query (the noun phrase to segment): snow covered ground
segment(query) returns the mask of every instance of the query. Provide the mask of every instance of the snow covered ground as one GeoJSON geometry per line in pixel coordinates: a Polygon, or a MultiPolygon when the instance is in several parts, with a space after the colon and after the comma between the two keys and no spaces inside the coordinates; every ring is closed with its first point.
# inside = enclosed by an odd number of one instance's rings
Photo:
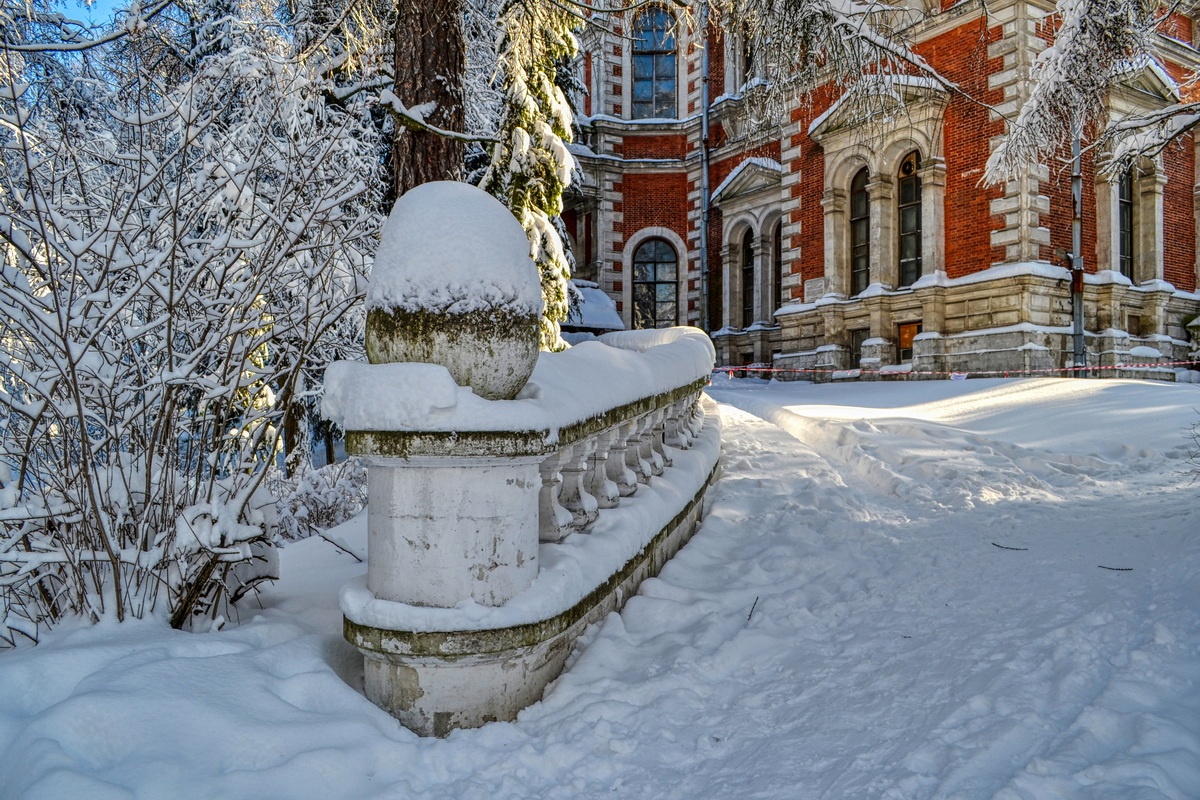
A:
{"type": "MultiPolygon", "coordinates": [[[[564,676],[516,722],[455,733],[445,740],[418,739],[362,698],[359,655],[341,640],[337,588],[365,567],[319,538],[290,545],[282,556],[284,578],[238,626],[204,636],[170,631],[159,621],[55,631],[38,647],[0,653],[0,797],[7,798],[1001,798],[1200,798],[1200,489],[1189,474],[1190,426],[1200,418],[1200,387],[1128,381],[1028,380],[811,385],[719,380],[709,393],[724,406],[726,467],[713,511],[698,535],[641,593],[590,633],[564,676]]],[[[331,534],[352,549],[366,549],[361,518],[331,534]]]]}

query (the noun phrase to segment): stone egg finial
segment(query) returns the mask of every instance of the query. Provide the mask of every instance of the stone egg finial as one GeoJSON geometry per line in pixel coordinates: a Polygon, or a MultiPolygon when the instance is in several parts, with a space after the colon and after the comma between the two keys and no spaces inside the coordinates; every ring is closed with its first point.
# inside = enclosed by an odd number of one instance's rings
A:
{"type": "Polygon", "coordinates": [[[385,222],[367,293],[366,349],[370,363],[423,362],[445,365],[458,385],[471,387],[476,394],[487,399],[513,399],[524,387],[538,359],[539,332],[538,325],[542,302],[539,277],[525,232],[508,209],[483,190],[460,182],[434,182],[420,185],[401,196],[385,222]]]}

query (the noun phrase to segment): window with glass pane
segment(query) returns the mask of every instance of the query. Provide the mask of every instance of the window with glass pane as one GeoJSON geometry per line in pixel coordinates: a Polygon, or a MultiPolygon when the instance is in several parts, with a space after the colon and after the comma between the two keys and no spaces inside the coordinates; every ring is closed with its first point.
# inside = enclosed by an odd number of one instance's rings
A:
{"type": "Polygon", "coordinates": [[[869,279],[870,247],[869,243],[870,203],[867,190],[868,176],[867,168],[863,168],[854,177],[851,184],[850,199],[851,288],[851,295],[858,295],[868,287],[869,279]]]}
{"type": "Polygon", "coordinates": [[[742,238],[741,249],[741,276],[742,324],[743,328],[749,327],[754,321],[754,237],[752,231],[747,230],[742,238]]]}
{"type": "Polygon", "coordinates": [[[773,306],[772,311],[779,309],[782,305],[782,221],[776,224],[773,233],[772,279],[772,294],[773,306]]]}
{"type": "Polygon", "coordinates": [[[649,239],[641,244],[634,253],[633,316],[633,327],[638,329],[676,326],[678,317],[677,298],[677,257],[675,251],[664,239],[649,239]]]}
{"type": "Polygon", "coordinates": [[[898,287],[911,286],[918,278],[921,272],[921,182],[918,172],[920,168],[920,155],[914,151],[905,158],[900,167],[899,184],[899,256],[898,287]]]}
{"type": "Polygon", "coordinates": [[[1126,171],[1119,180],[1118,203],[1119,253],[1119,267],[1121,274],[1131,279],[1133,278],[1134,244],[1133,219],[1133,177],[1132,169],[1126,171]]]}
{"type": "Polygon", "coordinates": [[[675,18],[663,8],[651,8],[638,15],[634,23],[632,119],[657,118],[674,118],[676,114],[676,59],[675,40],[672,30],[675,18]]]}

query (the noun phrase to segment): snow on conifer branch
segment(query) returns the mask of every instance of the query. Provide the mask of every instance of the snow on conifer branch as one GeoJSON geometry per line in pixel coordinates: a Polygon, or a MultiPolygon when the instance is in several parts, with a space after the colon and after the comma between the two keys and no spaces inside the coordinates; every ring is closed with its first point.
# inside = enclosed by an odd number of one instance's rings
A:
{"type": "MultiPolygon", "coordinates": [[[[1058,28],[1053,43],[1037,57],[1031,72],[1032,89],[1015,120],[1011,120],[1001,144],[990,157],[985,172],[985,180],[994,183],[1017,177],[1051,156],[1074,136],[1095,133],[1103,125],[1109,91],[1121,73],[1120,65],[1149,53],[1155,31],[1161,20],[1161,5],[1149,0],[1060,0],[1057,9],[1058,28]]],[[[1132,127],[1113,128],[1108,143],[1109,148],[1132,127]]],[[[1123,160],[1133,157],[1123,147],[1119,157],[1123,160]]]]}
{"type": "Polygon", "coordinates": [[[507,0],[500,9],[499,23],[504,36],[499,55],[505,90],[501,119],[491,163],[480,185],[507,205],[521,223],[531,243],[531,252],[540,272],[544,304],[542,316],[541,346],[554,350],[564,348],[558,325],[568,317],[570,262],[553,218],[562,212],[562,194],[572,178],[576,165],[565,143],[571,140],[572,113],[564,93],[555,83],[558,64],[573,58],[578,48],[572,29],[579,19],[558,5],[532,0],[507,0]]]}

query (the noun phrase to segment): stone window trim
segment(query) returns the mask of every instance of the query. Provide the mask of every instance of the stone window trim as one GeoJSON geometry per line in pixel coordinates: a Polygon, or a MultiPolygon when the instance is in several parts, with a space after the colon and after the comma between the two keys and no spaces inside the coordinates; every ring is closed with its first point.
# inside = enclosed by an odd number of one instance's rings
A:
{"type": "Polygon", "coordinates": [[[689,251],[683,238],[672,229],[659,226],[648,226],[637,231],[628,238],[622,249],[622,261],[625,277],[622,283],[621,297],[622,303],[622,317],[627,329],[633,329],[633,307],[634,257],[641,245],[651,239],[663,239],[673,248],[678,258],[676,274],[676,295],[678,306],[677,324],[685,324],[689,313],[686,307],[688,295],[687,290],[687,279],[691,269],[689,251]]]}
{"type": "MultiPolygon", "coordinates": [[[[773,300],[782,296],[782,286],[776,286],[775,263],[775,230],[782,230],[784,219],[781,210],[772,207],[764,214],[741,213],[733,216],[725,225],[722,253],[723,280],[723,304],[729,324],[739,323],[743,330],[754,325],[775,326],[774,312],[780,307],[773,300]],[[753,297],[749,303],[745,303],[742,275],[743,242],[749,232],[753,245],[753,297]],[[744,319],[744,309],[750,306],[753,310],[750,320],[744,319]]],[[[780,258],[780,279],[786,276],[787,261],[780,258]]]]}
{"type": "MultiPolygon", "coordinates": [[[[1160,155],[1153,158],[1140,158],[1132,166],[1132,266],[1130,279],[1135,286],[1164,278],[1164,188],[1168,178],[1160,155]]],[[[1160,62],[1152,57],[1141,57],[1128,65],[1111,87],[1106,101],[1107,113],[1110,122],[1164,108],[1181,100],[1178,86],[1171,80],[1160,62]]],[[[1098,172],[1095,181],[1096,213],[1095,269],[1121,272],[1120,174],[1106,174],[1098,172]]]]}
{"type": "Polygon", "coordinates": [[[682,27],[677,24],[679,18],[664,5],[652,4],[639,7],[629,19],[629,30],[633,37],[622,50],[621,66],[622,70],[621,85],[622,93],[627,100],[622,116],[630,120],[663,118],[674,119],[680,118],[680,101],[687,94],[679,89],[686,86],[686,59],[680,55],[688,52],[689,42],[682,27]],[[648,51],[650,55],[670,54],[673,61],[673,74],[674,88],[673,113],[665,117],[654,115],[638,116],[634,111],[635,97],[634,78],[635,72],[634,61],[635,53],[640,52],[637,47],[637,26],[653,14],[665,14],[671,21],[669,32],[672,48],[648,51]]]}
{"type": "Polygon", "coordinates": [[[809,128],[808,134],[824,153],[824,267],[827,294],[845,299],[851,297],[848,224],[850,181],[864,165],[869,173],[868,189],[871,194],[871,274],[868,286],[887,291],[895,290],[899,283],[898,245],[898,209],[895,201],[896,181],[902,161],[915,150],[919,153],[922,165],[919,173],[922,189],[921,229],[922,278],[945,271],[944,223],[946,167],[943,151],[943,122],[950,95],[944,90],[912,76],[892,76],[891,88],[905,99],[892,115],[879,115],[871,109],[857,107],[846,95],[834,102],[809,128]]]}
{"type": "MultiPolygon", "coordinates": [[[[1132,259],[1130,280],[1134,286],[1164,278],[1164,188],[1167,182],[1167,175],[1158,160],[1141,159],[1130,169],[1132,225],[1132,259]]],[[[1099,175],[1096,182],[1096,269],[1121,272],[1121,175],[1099,175]]]]}
{"type": "Polygon", "coordinates": [[[741,95],[756,78],[760,78],[752,42],[748,36],[748,32],[744,28],[739,32],[728,31],[724,37],[724,62],[725,66],[723,95],[741,95]]]}
{"type": "Polygon", "coordinates": [[[827,153],[826,186],[821,202],[825,218],[825,273],[828,293],[845,298],[854,298],[851,280],[850,196],[852,182],[862,169],[866,168],[870,215],[869,253],[870,257],[868,285],[891,291],[900,287],[898,178],[902,162],[916,151],[922,165],[915,174],[920,181],[922,195],[920,228],[921,276],[931,275],[944,270],[944,205],[946,168],[944,160],[929,153],[923,143],[908,137],[897,137],[877,154],[865,146],[855,145],[831,158],[827,153]]]}

